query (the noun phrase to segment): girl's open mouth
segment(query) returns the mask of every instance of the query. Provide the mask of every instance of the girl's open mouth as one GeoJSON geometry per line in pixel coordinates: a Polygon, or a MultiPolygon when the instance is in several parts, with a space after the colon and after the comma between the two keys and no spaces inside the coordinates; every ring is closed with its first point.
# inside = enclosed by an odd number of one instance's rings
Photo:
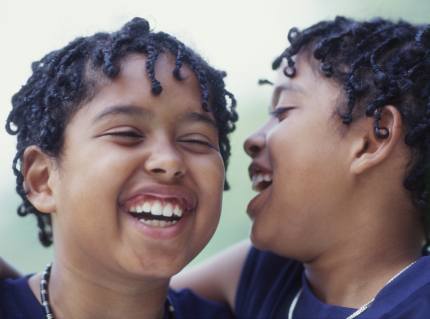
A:
{"type": "Polygon", "coordinates": [[[141,195],[129,202],[124,207],[125,209],[130,215],[146,225],[157,227],[166,227],[176,224],[181,218],[186,210],[184,201],[177,198],[160,198],[149,195],[141,195]]]}
{"type": "Polygon", "coordinates": [[[260,171],[253,175],[252,176],[252,189],[258,192],[261,192],[272,184],[272,174],[270,173],[260,171]]]}

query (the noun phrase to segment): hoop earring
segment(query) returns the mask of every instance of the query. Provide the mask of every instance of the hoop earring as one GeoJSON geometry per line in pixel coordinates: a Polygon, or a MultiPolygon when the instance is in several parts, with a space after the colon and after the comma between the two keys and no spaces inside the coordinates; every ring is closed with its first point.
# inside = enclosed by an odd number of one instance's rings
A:
{"type": "Polygon", "coordinates": [[[390,134],[388,128],[387,128],[383,126],[379,126],[379,120],[381,120],[381,118],[380,114],[381,108],[378,108],[378,110],[376,114],[375,113],[374,121],[375,133],[378,138],[382,139],[386,139],[389,135],[390,134]]]}

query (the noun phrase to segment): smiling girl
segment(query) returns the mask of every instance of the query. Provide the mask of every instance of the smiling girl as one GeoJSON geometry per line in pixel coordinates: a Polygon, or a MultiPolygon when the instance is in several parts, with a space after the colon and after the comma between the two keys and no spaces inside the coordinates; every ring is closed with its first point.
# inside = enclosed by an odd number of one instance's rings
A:
{"type": "Polygon", "coordinates": [[[35,214],[40,228],[40,240],[46,247],[54,241],[55,255],[53,263],[43,272],[16,280],[7,280],[0,283],[0,318],[137,318],[210,318],[231,316],[227,307],[206,301],[187,291],[177,293],[169,290],[169,280],[195,257],[212,237],[219,220],[226,165],[230,154],[227,134],[233,130],[237,116],[234,110],[235,100],[224,88],[223,73],[212,68],[195,53],[173,37],[161,32],[151,32],[147,20],[135,18],[114,34],[98,33],[90,37],[78,38],[62,49],[51,53],[32,65],[33,75],[12,100],[13,108],[8,118],[6,128],[10,134],[16,134],[18,141],[14,169],[17,180],[17,190],[24,202],[18,210],[19,215],[35,214]],[[232,99],[232,108],[228,110],[226,97],[232,99]]]}
{"type": "Polygon", "coordinates": [[[175,287],[187,286],[211,299],[229,303],[239,318],[430,318],[430,258],[428,254],[430,224],[428,184],[426,178],[430,161],[430,26],[415,26],[403,21],[396,23],[379,19],[361,23],[339,17],[332,21],[321,22],[301,32],[294,28],[289,33],[290,47],[272,64],[275,69],[281,67],[274,88],[268,121],[245,141],[245,150],[252,159],[249,171],[255,189],[259,192],[248,205],[247,212],[252,220],[251,238],[253,246],[248,242],[238,244],[209,261],[193,272],[180,275],[172,281],[175,287]]]}

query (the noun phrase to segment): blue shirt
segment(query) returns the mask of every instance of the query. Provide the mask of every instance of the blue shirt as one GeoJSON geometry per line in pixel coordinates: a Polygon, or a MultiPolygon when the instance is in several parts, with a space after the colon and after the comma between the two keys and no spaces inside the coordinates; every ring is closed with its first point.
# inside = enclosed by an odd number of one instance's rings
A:
{"type": "MultiPolygon", "coordinates": [[[[46,319],[43,308],[35,297],[28,284],[28,275],[17,280],[7,279],[0,282],[0,319],[46,319]]],[[[179,291],[169,290],[169,295],[171,299],[172,303],[175,308],[175,318],[233,318],[231,312],[227,306],[217,303],[209,301],[198,296],[189,290],[185,289],[179,291]]],[[[165,318],[167,318],[167,312],[165,318]]]]}
{"type": "MultiPolygon", "coordinates": [[[[259,250],[253,247],[246,260],[239,283],[236,299],[236,317],[241,318],[286,318],[293,299],[302,286],[303,291],[299,299],[292,318],[328,318],[333,319],[346,318],[358,309],[348,308],[325,304],[315,297],[310,289],[304,274],[303,264],[294,260],[281,257],[269,252],[259,250]]],[[[382,289],[377,295],[372,305],[356,318],[430,318],[430,256],[423,256],[414,264],[382,289]]]]}

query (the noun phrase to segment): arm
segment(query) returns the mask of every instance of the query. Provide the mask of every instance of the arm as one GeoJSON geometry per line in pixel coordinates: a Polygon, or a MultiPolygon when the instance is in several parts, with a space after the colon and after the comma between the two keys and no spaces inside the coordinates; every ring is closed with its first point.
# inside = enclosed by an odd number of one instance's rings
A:
{"type": "Polygon", "coordinates": [[[171,283],[172,288],[176,289],[185,288],[189,288],[198,294],[210,300],[229,304],[234,311],[235,298],[241,272],[247,255],[251,247],[249,238],[236,244],[220,252],[212,257],[192,268],[182,272],[172,278],[171,283]]]}
{"type": "Polygon", "coordinates": [[[6,279],[7,278],[11,278],[16,279],[21,277],[22,275],[19,270],[18,270],[4,260],[0,257],[0,280],[6,279]]]}

